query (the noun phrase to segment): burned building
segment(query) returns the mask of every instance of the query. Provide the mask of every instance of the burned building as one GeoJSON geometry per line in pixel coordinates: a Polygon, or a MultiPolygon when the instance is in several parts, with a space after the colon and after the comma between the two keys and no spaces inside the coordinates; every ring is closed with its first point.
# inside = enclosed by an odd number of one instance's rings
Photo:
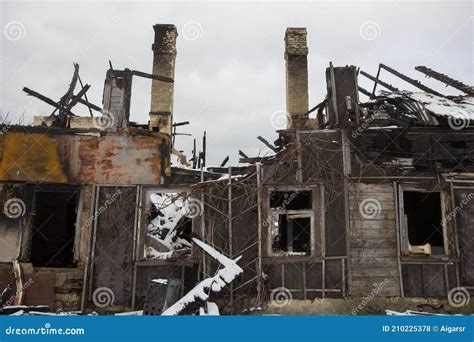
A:
{"type": "Polygon", "coordinates": [[[223,313],[241,314],[258,312],[300,314],[384,312],[381,308],[416,309],[417,305],[429,305],[450,312],[472,312],[472,305],[459,306],[453,299],[461,293],[467,298],[474,285],[472,241],[473,237],[473,184],[474,117],[473,88],[423,66],[416,69],[463,92],[465,96],[446,96],[381,63],[376,77],[354,66],[334,67],[331,63],[326,71],[327,94],[311,110],[309,105],[306,28],[288,28],[285,35],[287,125],[273,145],[259,136],[272,152],[272,156],[250,157],[241,151],[241,166],[205,167],[205,139],[201,153],[194,153],[190,165],[182,153],[173,149],[173,92],[177,31],[173,25],[155,25],[152,74],[127,69],[106,71],[102,108],[90,103],[76,67],[68,92],[57,102],[25,87],[25,91],[56,108],[50,117],[36,117],[34,126],[7,126],[1,136],[3,213],[0,226],[0,281],[5,287],[10,282],[17,291],[13,304],[46,305],[49,310],[94,310],[105,312],[140,310],[150,314],[192,313],[211,298],[223,313]],[[148,125],[129,122],[133,76],[151,78],[152,99],[148,125]],[[382,80],[381,71],[390,72],[421,91],[413,92],[400,90],[382,80]],[[91,117],[74,116],[71,109],[79,102],[89,108],[91,117]],[[373,92],[361,88],[357,78],[366,77],[374,81],[373,92]],[[371,297],[370,303],[360,306],[362,299],[371,297]],[[82,90],[73,94],[78,81],[82,90]],[[100,116],[92,117],[92,110],[100,112],[100,116]],[[377,93],[377,85],[387,89],[377,93]],[[360,93],[369,99],[361,102],[360,93]]]}

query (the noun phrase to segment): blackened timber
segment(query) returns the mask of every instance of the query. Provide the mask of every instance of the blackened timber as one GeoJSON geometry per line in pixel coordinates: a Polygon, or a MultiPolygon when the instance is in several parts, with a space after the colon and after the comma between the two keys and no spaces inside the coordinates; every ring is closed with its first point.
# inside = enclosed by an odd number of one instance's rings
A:
{"type": "Polygon", "coordinates": [[[371,93],[362,87],[358,85],[358,91],[367,96],[371,99],[375,98],[375,96],[371,93]]]}
{"type": "Polygon", "coordinates": [[[391,73],[410,84],[424,91],[440,97],[446,97],[446,96],[424,85],[419,81],[402,74],[399,72],[381,63],[380,67],[391,73]]]}
{"type": "Polygon", "coordinates": [[[243,151],[239,150],[238,152],[240,156],[242,156],[244,158],[249,158],[248,155],[246,155],[243,151]]]}
{"type": "Polygon", "coordinates": [[[197,158],[196,151],[196,139],[193,139],[193,151],[192,164],[192,168],[195,169],[197,164],[197,161],[196,156],[197,158]]]}
{"type": "Polygon", "coordinates": [[[461,91],[471,96],[474,96],[474,87],[466,84],[460,81],[454,79],[444,74],[440,73],[425,66],[418,66],[414,69],[424,74],[429,77],[431,77],[443,83],[461,91]]]}
{"type": "Polygon", "coordinates": [[[303,116],[306,116],[310,114],[316,110],[320,109],[320,108],[325,106],[327,103],[327,99],[324,100],[306,112],[303,116]]]}
{"type": "Polygon", "coordinates": [[[68,111],[74,106],[77,104],[79,99],[86,94],[90,87],[90,85],[86,84],[77,95],[73,96],[71,100],[67,105],[65,108],[66,111],[68,111]]]}
{"type": "Polygon", "coordinates": [[[132,75],[151,79],[164,82],[170,83],[174,83],[174,81],[172,78],[161,76],[150,74],[144,72],[133,70],[131,70],[132,75]]]}
{"type": "Polygon", "coordinates": [[[52,106],[56,108],[58,108],[60,104],[49,98],[41,94],[26,87],[24,87],[23,90],[25,92],[29,95],[35,97],[52,106]]]}
{"type": "MultiPolygon", "coordinates": [[[[82,88],[84,88],[84,86],[80,77],[80,75],[78,75],[78,80],[82,88]]],[[[93,117],[93,115],[91,107],[88,104],[87,106],[89,110],[90,116],[93,117]]],[[[84,94],[84,97],[87,102],[89,101],[87,97],[87,94],[84,94]]]]}
{"type": "Polygon", "coordinates": [[[367,73],[362,70],[360,70],[360,74],[379,84],[392,91],[398,91],[400,90],[390,84],[387,83],[367,73]]]}
{"type": "Polygon", "coordinates": [[[203,148],[202,154],[200,159],[202,159],[202,167],[204,168],[206,165],[206,131],[204,131],[204,133],[202,141],[202,150],[203,148]]]}
{"type": "Polygon", "coordinates": [[[375,95],[376,89],[379,82],[380,73],[381,69],[380,65],[379,65],[376,76],[376,81],[375,79],[373,89],[372,91],[372,95],[375,95]]]}
{"type": "Polygon", "coordinates": [[[257,139],[264,143],[264,144],[274,152],[277,153],[278,151],[278,149],[261,136],[258,136],[257,139]]]}
{"type": "Polygon", "coordinates": [[[229,155],[227,155],[225,159],[224,159],[220,165],[220,167],[224,167],[227,163],[229,160],[229,155]]]}
{"type": "Polygon", "coordinates": [[[88,101],[81,98],[79,98],[78,101],[80,103],[87,106],[96,111],[101,112],[104,110],[100,107],[96,105],[91,103],[88,101]]]}

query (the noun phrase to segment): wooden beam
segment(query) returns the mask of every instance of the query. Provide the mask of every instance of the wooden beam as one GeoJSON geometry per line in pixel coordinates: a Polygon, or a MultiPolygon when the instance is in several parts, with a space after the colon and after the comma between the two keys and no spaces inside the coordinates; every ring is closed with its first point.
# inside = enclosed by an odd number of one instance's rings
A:
{"type": "Polygon", "coordinates": [[[172,78],[150,74],[144,72],[133,70],[131,71],[132,75],[142,77],[151,79],[164,82],[170,83],[174,83],[174,81],[172,78]]]}
{"type": "Polygon", "coordinates": [[[360,74],[379,84],[392,91],[398,91],[400,90],[390,84],[387,83],[367,73],[362,70],[360,70],[360,74]]]}
{"type": "Polygon", "coordinates": [[[430,93],[434,95],[442,97],[446,97],[446,96],[424,85],[419,81],[402,74],[399,72],[381,63],[380,66],[382,68],[400,78],[410,84],[428,93],[430,93]]]}
{"type": "Polygon", "coordinates": [[[461,91],[470,96],[474,96],[474,87],[454,79],[444,74],[440,73],[425,66],[418,66],[414,69],[425,74],[427,77],[431,77],[443,83],[461,91]]]}

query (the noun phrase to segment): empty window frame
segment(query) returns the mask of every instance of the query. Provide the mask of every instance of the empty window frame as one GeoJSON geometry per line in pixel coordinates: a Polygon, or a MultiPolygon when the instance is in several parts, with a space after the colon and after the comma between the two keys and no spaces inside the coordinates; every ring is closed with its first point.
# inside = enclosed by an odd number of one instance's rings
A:
{"type": "Polygon", "coordinates": [[[270,191],[269,198],[270,213],[269,220],[271,243],[271,252],[275,255],[311,255],[313,247],[314,216],[313,205],[313,192],[310,190],[301,190],[270,191]]]}
{"type": "Polygon", "coordinates": [[[194,214],[189,212],[190,198],[186,192],[178,190],[167,190],[163,191],[149,191],[146,195],[146,218],[145,259],[171,259],[188,255],[191,253],[192,218],[194,214]]]}
{"type": "Polygon", "coordinates": [[[34,213],[32,222],[31,237],[30,261],[34,267],[75,267],[74,254],[74,245],[76,233],[76,226],[79,191],[76,189],[74,190],[35,191],[35,196],[34,213]]]}
{"type": "Polygon", "coordinates": [[[447,254],[447,249],[446,228],[443,221],[444,196],[442,192],[420,190],[414,189],[402,189],[400,193],[400,205],[401,211],[400,215],[401,227],[401,241],[402,253],[407,254],[443,255],[447,254]]]}

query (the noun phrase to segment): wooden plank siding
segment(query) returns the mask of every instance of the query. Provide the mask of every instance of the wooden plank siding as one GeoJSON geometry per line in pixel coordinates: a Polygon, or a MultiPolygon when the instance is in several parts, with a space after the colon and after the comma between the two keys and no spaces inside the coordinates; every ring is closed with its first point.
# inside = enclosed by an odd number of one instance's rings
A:
{"type": "Polygon", "coordinates": [[[374,292],[376,296],[401,296],[398,265],[397,234],[396,225],[395,198],[392,184],[371,184],[355,183],[350,186],[349,203],[350,244],[351,272],[352,281],[349,293],[354,296],[366,296],[374,292]],[[383,281],[383,285],[378,286],[378,291],[373,292],[374,288],[383,281]],[[369,210],[364,212],[364,203],[369,210]]]}

